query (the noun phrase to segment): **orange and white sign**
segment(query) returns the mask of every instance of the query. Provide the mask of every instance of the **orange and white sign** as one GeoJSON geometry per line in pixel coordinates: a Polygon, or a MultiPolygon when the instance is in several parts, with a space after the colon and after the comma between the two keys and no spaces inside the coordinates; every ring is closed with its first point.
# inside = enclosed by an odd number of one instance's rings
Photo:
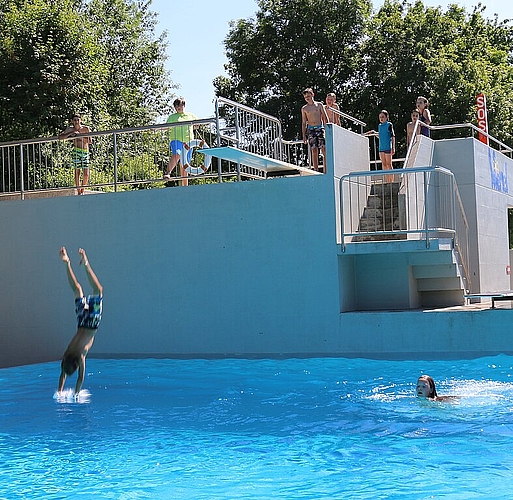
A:
{"type": "MultiPolygon", "coordinates": [[[[477,114],[477,121],[479,129],[480,129],[486,133],[488,133],[488,127],[487,112],[486,99],[484,94],[481,93],[476,96],[477,114]]],[[[488,145],[488,136],[480,133],[479,132],[478,137],[480,141],[488,145]]]]}

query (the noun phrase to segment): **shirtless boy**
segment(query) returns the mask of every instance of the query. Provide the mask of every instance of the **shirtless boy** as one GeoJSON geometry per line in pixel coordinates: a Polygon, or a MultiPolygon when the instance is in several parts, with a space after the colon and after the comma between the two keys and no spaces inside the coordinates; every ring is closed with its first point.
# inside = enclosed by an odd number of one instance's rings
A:
{"type": "Polygon", "coordinates": [[[303,143],[308,143],[311,149],[313,169],[318,172],[318,160],[319,148],[321,149],[324,157],[324,173],[326,173],[326,155],[324,125],[329,121],[323,104],[319,102],[314,101],[314,93],[311,88],[307,88],[302,92],[307,103],[301,108],[302,120],[302,127],[303,143]]]}
{"type": "Polygon", "coordinates": [[[75,170],[75,184],[77,188],[77,192],[80,196],[84,194],[84,186],[87,186],[89,178],[89,146],[92,142],[92,137],[80,137],[81,135],[90,133],[91,132],[90,128],[82,124],[80,114],[75,114],[72,118],[72,125],[68,127],[58,135],[58,139],[72,139],[73,147],[71,163],[75,170]],[[83,171],[82,182],[80,180],[80,174],[83,171]]]}
{"type": "Polygon", "coordinates": [[[341,124],[340,119],[340,115],[333,110],[338,110],[339,112],[340,108],[336,101],[336,93],[328,93],[326,97],[326,103],[325,108],[329,123],[333,123],[340,126],[341,124]]]}
{"type": "Polygon", "coordinates": [[[78,251],[80,255],[80,264],[83,264],[89,281],[93,289],[94,295],[84,296],[82,288],[78,282],[72,269],[66,248],[62,247],[59,254],[66,265],[68,279],[75,295],[75,308],[78,324],[77,331],[68,346],[63,356],[61,364],[61,372],[59,380],[58,391],[62,391],[67,377],[72,374],[78,369],[78,376],[75,388],[75,396],[80,392],[85,377],[85,359],[93,343],[96,332],[101,320],[103,288],[89,264],[85,251],[81,247],[78,251]]]}

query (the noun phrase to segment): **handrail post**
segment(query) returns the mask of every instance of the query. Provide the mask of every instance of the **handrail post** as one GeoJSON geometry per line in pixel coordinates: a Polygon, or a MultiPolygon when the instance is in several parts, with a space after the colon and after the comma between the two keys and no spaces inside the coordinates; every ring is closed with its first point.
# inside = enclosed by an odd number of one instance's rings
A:
{"type": "Polygon", "coordinates": [[[344,212],[343,205],[344,207],[343,192],[343,184],[344,178],[347,176],[342,176],[339,182],[339,186],[340,192],[339,196],[340,200],[340,219],[341,241],[341,252],[345,254],[345,237],[344,233],[345,229],[344,220],[344,212]]]}
{"type": "Polygon", "coordinates": [[[24,171],[23,152],[23,146],[24,145],[20,144],[20,192],[21,200],[24,200],[24,171]]]}
{"type": "Polygon", "coordinates": [[[117,146],[117,135],[114,131],[113,136],[113,159],[114,181],[114,191],[117,192],[117,188],[118,180],[117,182],[118,172],[118,167],[117,146]]]}
{"type": "MultiPolygon", "coordinates": [[[[235,129],[236,135],[237,145],[239,148],[240,142],[241,144],[240,135],[240,128],[239,111],[239,107],[235,105],[234,109],[235,113],[235,129]]],[[[240,182],[241,180],[241,170],[240,165],[241,165],[239,161],[237,161],[237,181],[240,182]]]]}
{"type": "MultiPolygon", "coordinates": [[[[217,142],[217,147],[221,147],[221,134],[220,123],[219,102],[219,98],[216,98],[215,103],[215,111],[216,125],[217,137],[216,144],[217,142]]],[[[222,162],[221,158],[217,158],[218,172],[218,180],[221,184],[222,180],[222,162]]]]}
{"type": "Polygon", "coordinates": [[[424,195],[425,217],[425,232],[426,244],[426,248],[430,248],[429,235],[429,225],[428,221],[429,215],[429,203],[428,199],[427,176],[427,171],[423,171],[424,183],[424,195]]]}

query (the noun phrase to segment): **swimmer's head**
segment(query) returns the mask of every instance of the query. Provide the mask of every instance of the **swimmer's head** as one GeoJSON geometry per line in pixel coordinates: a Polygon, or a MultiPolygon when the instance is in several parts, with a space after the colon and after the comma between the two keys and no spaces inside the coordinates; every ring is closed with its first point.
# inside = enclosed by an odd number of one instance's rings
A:
{"type": "Polygon", "coordinates": [[[61,368],[64,373],[69,376],[73,374],[77,369],[79,365],[78,359],[76,356],[66,355],[62,358],[61,364],[61,368]]]}
{"type": "Polygon", "coordinates": [[[328,93],[326,97],[326,103],[331,106],[331,105],[335,103],[336,99],[336,94],[331,92],[332,93],[328,93]]]}
{"type": "Polygon", "coordinates": [[[437,395],[434,379],[428,375],[423,375],[418,378],[416,389],[416,393],[417,397],[431,399],[436,399],[437,395]]]}

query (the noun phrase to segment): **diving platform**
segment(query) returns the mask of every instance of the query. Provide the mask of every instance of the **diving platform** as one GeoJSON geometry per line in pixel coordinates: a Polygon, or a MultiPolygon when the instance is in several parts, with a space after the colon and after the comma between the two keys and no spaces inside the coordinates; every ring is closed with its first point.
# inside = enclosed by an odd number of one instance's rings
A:
{"type": "Polygon", "coordinates": [[[308,168],[302,167],[279,160],[254,153],[236,148],[232,146],[219,147],[200,149],[197,151],[207,155],[237,163],[260,170],[268,174],[287,173],[303,175],[317,175],[321,173],[308,168]]]}

